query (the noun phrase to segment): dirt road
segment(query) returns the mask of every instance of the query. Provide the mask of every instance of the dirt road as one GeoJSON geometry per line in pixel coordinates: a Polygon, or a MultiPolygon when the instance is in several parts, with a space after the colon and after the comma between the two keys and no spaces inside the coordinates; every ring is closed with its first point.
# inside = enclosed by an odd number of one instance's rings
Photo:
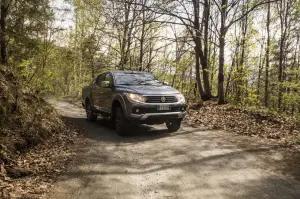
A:
{"type": "Polygon", "coordinates": [[[107,125],[105,121],[99,120],[95,123],[91,123],[85,120],[84,110],[80,107],[64,101],[58,101],[54,105],[61,115],[70,118],[83,131],[85,138],[77,146],[77,152],[68,172],[62,175],[54,186],[49,198],[59,199],[94,198],[108,199],[112,198],[123,199],[138,199],[149,198],[168,199],[181,198],[185,199],[210,198],[300,198],[300,182],[296,179],[298,174],[294,172],[295,168],[300,166],[299,162],[288,163],[285,159],[288,153],[264,144],[255,141],[257,140],[218,131],[207,131],[190,127],[184,127],[176,133],[171,134],[167,133],[163,125],[152,127],[144,126],[134,127],[132,136],[120,137],[107,125]]]}

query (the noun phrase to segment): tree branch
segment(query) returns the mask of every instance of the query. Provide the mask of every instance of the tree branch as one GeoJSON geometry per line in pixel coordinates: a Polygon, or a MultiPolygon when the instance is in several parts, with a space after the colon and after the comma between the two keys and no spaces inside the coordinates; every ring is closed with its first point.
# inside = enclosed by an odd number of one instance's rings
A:
{"type": "Polygon", "coordinates": [[[265,4],[277,2],[282,0],[274,0],[272,1],[266,1],[259,3],[255,5],[242,15],[239,17],[235,19],[232,19],[232,20],[225,28],[228,30],[233,24],[242,19],[255,9],[260,6],[265,4]]]}

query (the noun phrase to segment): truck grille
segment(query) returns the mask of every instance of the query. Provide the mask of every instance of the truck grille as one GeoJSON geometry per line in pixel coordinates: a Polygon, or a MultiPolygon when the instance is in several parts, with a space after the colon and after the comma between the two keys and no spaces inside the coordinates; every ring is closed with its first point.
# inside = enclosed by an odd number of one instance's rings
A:
{"type": "Polygon", "coordinates": [[[146,103],[174,103],[178,101],[176,97],[174,96],[146,96],[146,103]]]}

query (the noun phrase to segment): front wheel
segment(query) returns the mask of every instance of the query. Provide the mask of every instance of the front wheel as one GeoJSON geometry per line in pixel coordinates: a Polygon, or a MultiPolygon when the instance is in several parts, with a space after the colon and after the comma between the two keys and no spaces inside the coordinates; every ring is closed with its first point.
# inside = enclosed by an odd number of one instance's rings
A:
{"type": "Polygon", "coordinates": [[[87,120],[90,121],[96,121],[97,119],[97,115],[96,115],[90,102],[88,101],[86,104],[85,109],[86,107],[86,112],[87,120]]]}
{"type": "Polygon", "coordinates": [[[168,132],[174,132],[178,131],[181,125],[181,120],[169,120],[171,121],[167,121],[166,123],[167,129],[168,127],[168,132]]]}
{"type": "Polygon", "coordinates": [[[115,128],[116,131],[118,135],[123,136],[127,134],[128,122],[125,117],[124,115],[121,107],[117,107],[115,110],[114,124],[115,128]]]}

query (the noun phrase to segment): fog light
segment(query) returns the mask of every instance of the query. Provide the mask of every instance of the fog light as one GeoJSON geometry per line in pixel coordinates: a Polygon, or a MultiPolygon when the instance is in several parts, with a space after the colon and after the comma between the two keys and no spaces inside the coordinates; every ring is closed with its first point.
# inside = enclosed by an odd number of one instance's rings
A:
{"type": "Polygon", "coordinates": [[[138,109],[136,109],[136,113],[139,113],[140,110],[138,109]]]}

